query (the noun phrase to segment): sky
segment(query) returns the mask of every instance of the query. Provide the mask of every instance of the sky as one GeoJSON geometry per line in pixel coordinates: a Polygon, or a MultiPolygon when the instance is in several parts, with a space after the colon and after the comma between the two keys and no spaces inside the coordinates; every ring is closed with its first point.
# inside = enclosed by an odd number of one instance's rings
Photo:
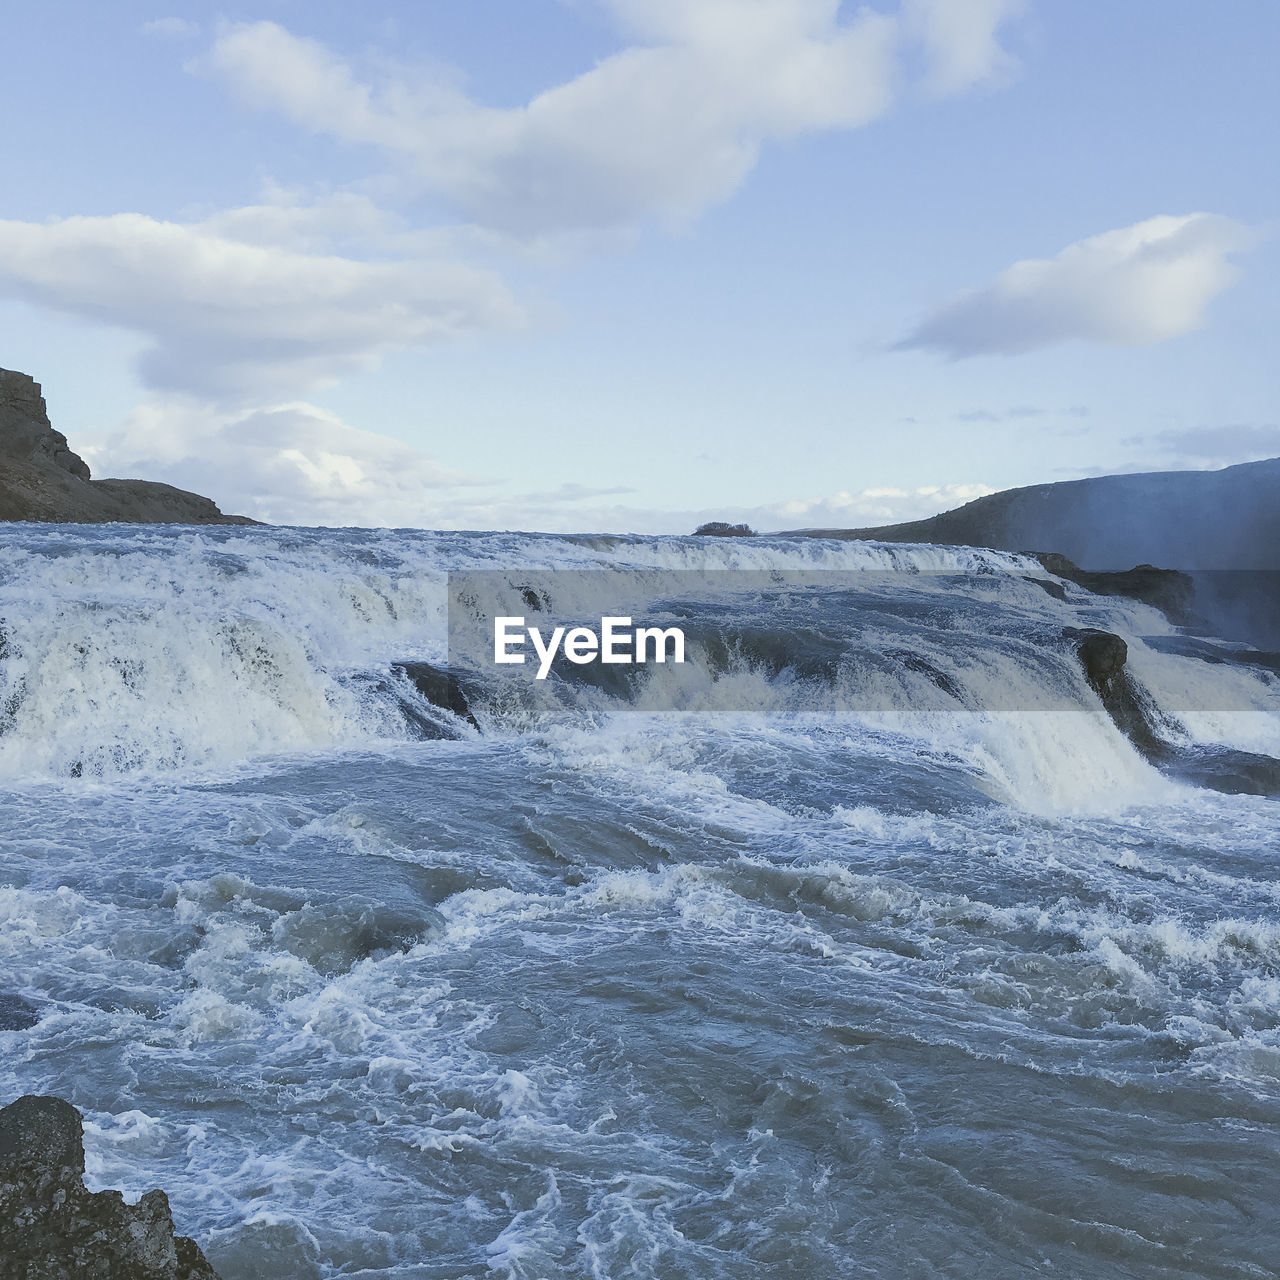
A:
{"type": "Polygon", "coordinates": [[[928,515],[999,488],[1113,472],[1216,467],[1280,454],[1274,335],[1280,327],[1280,188],[1273,133],[1280,111],[1280,6],[1265,0],[1210,7],[1199,0],[877,0],[867,6],[817,0],[283,0],[228,6],[136,0],[8,0],[0,91],[0,362],[42,382],[52,418],[96,474],[160,479],[212,496],[226,510],[286,524],[685,533],[704,519],[746,520],[759,529],[873,525],[928,515]]]}

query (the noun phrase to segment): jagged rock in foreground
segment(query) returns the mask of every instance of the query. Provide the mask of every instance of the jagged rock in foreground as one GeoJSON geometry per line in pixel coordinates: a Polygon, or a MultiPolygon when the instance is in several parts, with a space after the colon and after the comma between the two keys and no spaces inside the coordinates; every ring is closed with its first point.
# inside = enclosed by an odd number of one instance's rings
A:
{"type": "Polygon", "coordinates": [[[26,374],[0,368],[0,520],[81,523],[257,524],[246,517],[223,514],[212,500],[163,483],[120,479],[91,480],[89,466],[71,450],[65,437],[51,426],[39,384],[26,374]]]}
{"type": "Polygon", "coordinates": [[[126,1205],[119,1191],[88,1192],[83,1183],[85,1163],[82,1120],[76,1108],[59,1098],[28,1095],[0,1110],[0,1280],[219,1280],[193,1240],[175,1236],[168,1200],[163,1190],[148,1191],[135,1206],[126,1205]]]}

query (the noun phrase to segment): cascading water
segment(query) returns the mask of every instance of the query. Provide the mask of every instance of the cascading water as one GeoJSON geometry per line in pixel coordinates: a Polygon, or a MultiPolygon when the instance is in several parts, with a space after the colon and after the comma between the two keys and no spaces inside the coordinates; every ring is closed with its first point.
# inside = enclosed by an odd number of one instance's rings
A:
{"type": "Polygon", "coordinates": [[[196,531],[124,527],[9,529],[0,541],[0,773],[7,827],[0,868],[0,1018],[4,1093],[57,1092],[87,1112],[91,1181],[137,1193],[159,1182],[222,1275],[697,1277],[1010,1274],[1248,1276],[1271,1275],[1266,1216],[1280,1189],[1280,965],[1275,800],[1207,790],[1120,731],[1086,677],[1069,637],[1084,628],[1123,636],[1134,694],[1169,760],[1222,749],[1280,757],[1280,688],[1269,666],[1195,656],[1161,613],[1132,601],[1091,596],[1017,556],[963,549],[845,543],[257,529],[196,531]],[[461,578],[473,611],[530,591],[540,614],[583,618],[681,597],[690,661],[611,682],[555,675],[544,700],[479,663],[466,670],[466,716],[441,706],[413,673],[445,666],[461,578]],[[734,575],[770,582],[777,602],[762,613],[734,575]]]}

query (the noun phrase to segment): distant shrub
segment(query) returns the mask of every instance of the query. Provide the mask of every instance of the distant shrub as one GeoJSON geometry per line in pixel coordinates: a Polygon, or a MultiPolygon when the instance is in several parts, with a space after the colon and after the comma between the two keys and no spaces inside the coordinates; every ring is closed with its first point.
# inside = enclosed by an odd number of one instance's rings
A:
{"type": "Polygon", "coordinates": [[[694,532],[694,536],[743,537],[751,537],[756,536],[756,532],[746,524],[732,524],[721,521],[712,521],[699,526],[694,532]]]}

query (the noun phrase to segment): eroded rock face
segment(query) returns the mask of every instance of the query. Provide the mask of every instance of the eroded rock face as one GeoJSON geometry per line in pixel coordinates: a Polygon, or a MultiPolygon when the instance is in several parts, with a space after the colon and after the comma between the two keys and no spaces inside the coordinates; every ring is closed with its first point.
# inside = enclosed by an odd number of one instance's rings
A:
{"type": "Polygon", "coordinates": [[[72,451],[65,437],[51,426],[40,386],[27,374],[0,368],[0,520],[83,523],[256,524],[245,517],[224,515],[212,500],[166,484],[137,480],[93,480],[88,465],[72,451]]]}
{"type": "Polygon", "coordinates": [[[71,450],[65,436],[53,429],[47,414],[47,408],[39,385],[29,375],[0,369],[0,423],[3,427],[5,453],[20,459],[24,453],[32,463],[49,463],[85,481],[91,478],[90,470],[86,463],[71,450]]]}
{"type": "Polygon", "coordinates": [[[192,1239],[175,1236],[168,1201],[164,1191],[152,1190],[130,1207],[118,1191],[88,1192],[82,1183],[85,1165],[82,1119],[76,1108],[56,1097],[28,1095],[0,1110],[0,1280],[218,1280],[214,1271],[192,1239]]]}

